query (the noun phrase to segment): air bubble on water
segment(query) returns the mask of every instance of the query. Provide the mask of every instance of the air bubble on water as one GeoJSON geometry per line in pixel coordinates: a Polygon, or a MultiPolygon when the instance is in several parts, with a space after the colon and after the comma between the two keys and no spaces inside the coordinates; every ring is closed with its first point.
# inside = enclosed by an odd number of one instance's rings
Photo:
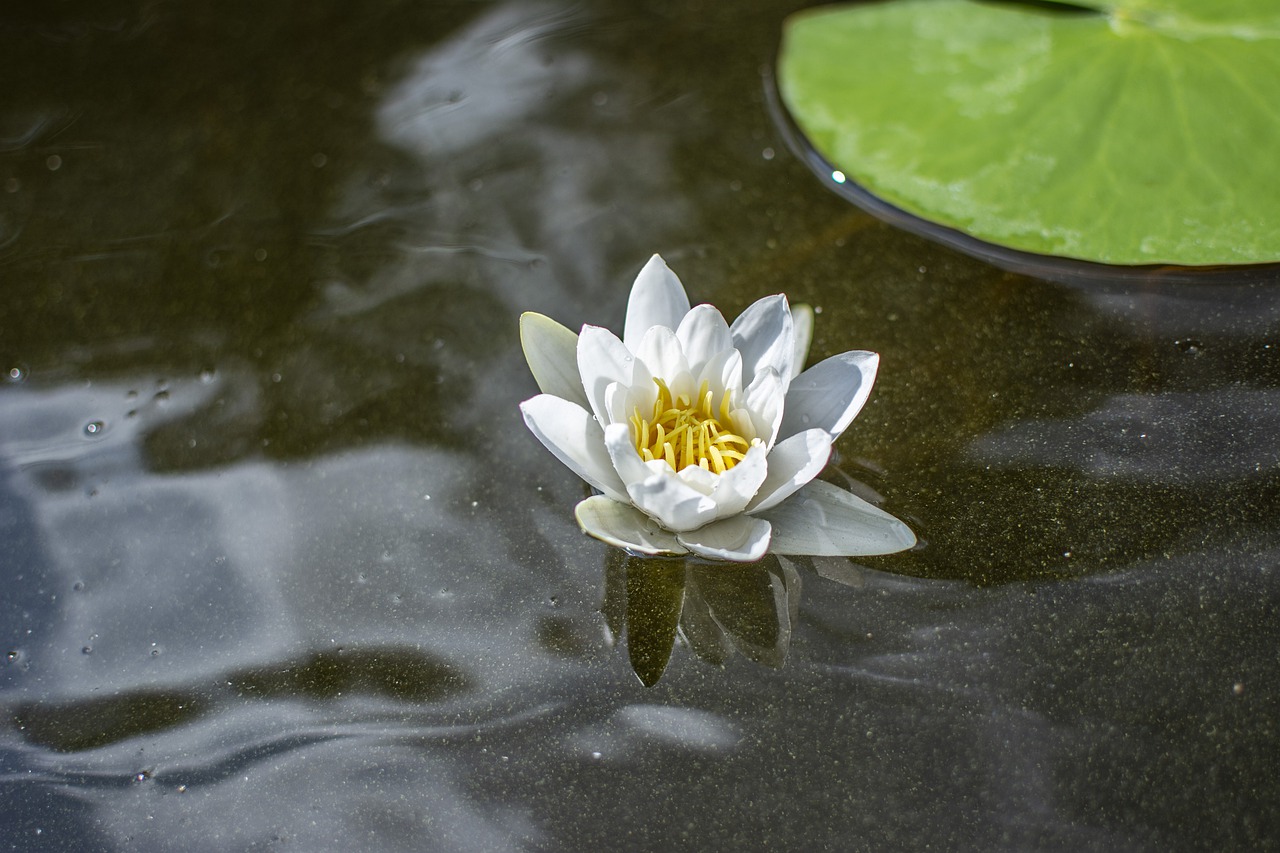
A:
{"type": "Polygon", "coordinates": [[[9,368],[6,373],[6,377],[7,381],[15,383],[21,383],[27,378],[28,372],[27,368],[22,365],[14,365],[9,368]]]}
{"type": "Polygon", "coordinates": [[[1188,338],[1186,339],[1179,339],[1175,341],[1175,345],[1180,352],[1190,355],[1200,355],[1203,351],[1204,345],[1201,341],[1194,339],[1188,338]]]}
{"type": "Polygon", "coordinates": [[[77,581],[73,583],[72,589],[75,591],[83,591],[85,587],[85,583],[82,581],[77,581]]]}
{"type": "Polygon", "coordinates": [[[106,426],[104,422],[100,420],[94,420],[85,425],[84,429],[85,435],[94,436],[101,434],[105,430],[106,426]]]}
{"type": "Polygon", "coordinates": [[[156,643],[151,643],[150,657],[158,657],[162,654],[162,650],[160,646],[156,643]]]}
{"type": "Polygon", "coordinates": [[[166,390],[161,390],[154,393],[153,400],[160,405],[164,405],[168,403],[170,396],[169,392],[166,390]]]}
{"type": "Polygon", "coordinates": [[[88,645],[84,645],[81,650],[82,654],[87,655],[92,654],[93,648],[88,645]]]}

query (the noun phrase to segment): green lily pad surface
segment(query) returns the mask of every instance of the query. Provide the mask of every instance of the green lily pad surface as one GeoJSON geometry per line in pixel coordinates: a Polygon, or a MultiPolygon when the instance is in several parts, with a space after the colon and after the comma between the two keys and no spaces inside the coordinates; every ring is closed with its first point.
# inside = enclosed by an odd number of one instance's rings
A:
{"type": "Polygon", "coordinates": [[[794,120],[822,156],[857,184],[909,213],[1012,249],[1115,264],[1217,265],[1280,262],[1280,0],[1120,0],[1067,7],[1054,4],[955,0],[892,0],[809,10],[788,19],[778,65],[780,92],[794,120]]]}

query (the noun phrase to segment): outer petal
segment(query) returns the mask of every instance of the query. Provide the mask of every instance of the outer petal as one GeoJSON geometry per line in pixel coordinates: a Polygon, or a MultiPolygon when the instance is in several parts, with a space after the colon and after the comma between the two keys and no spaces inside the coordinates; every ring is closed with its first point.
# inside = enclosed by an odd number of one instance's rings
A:
{"type": "Polygon", "coordinates": [[[661,257],[655,253],[640,272],[631,289],[625,321],[623,340],[629,349],[636,351],[646,331],[653,326],[663,326],[675,330],[690,307],[687,295],[677,276],[667,266],[661,257]]]}
{"type": "Polygon", "coordinates": [[[618,502],[597,494],[582,501],[575,508],[575,517],[584,532],[611,545],[646,554],[681,554],[687,552],[672,533],[662,528],[652,519],[629,504],[618,502]]]}
{"type": "Polygon", "coordinates": [[[770,551],[777,554],[823,556],[864,556],[894,553],[914,546],[917,538],[905,524],[891,515],[848,492],[824,481],[816,480],[809,483],[787,501],[758,515],[774,525],[770,551]]]}
{"type": "Polygon", "coordinates": [[[589,405],[583,388],[576,361],[577,334],[548,317],[534,312],[525,312],[520,319],[520,337],[523,351],[536,382],[542,392],[571,401],[585,408],[589,405]]]}
{"type": "Polygon", "coordinates": [[[617,382],[628,388],[637,385],[642,377],[647,379],[649,375],[646,368],[612,332],[603,328],[587,325],[581,331],[576,352],[578,369],[590,408],[603,425],[608,423],[606,392],[611,383],[617,382]]]}
{"type": "Polygon", "coordinates": [[[878,354],[862,351],[852,351],[828,358],[803,373],[792,382],[786,394],[785,412],[779,435],[784,438],[810,428],[821,428],[836,438],[845,430],[865,403],[871,391],[879,361],[878,354]]]}
{"type": "Polygon", "coordinates": [[[715,520],[717,503],[714,498],[683,482],[665,462],[644,463],[632,443],[629,426],[624,424],[610,424],[605,431],[605,443],[614,468],[625,484],[627,495],[631,503],[669,530],[680,531],[695,529],[715,520]]]}
{"type": "Polygon", "coordinates": [[[757,512],[769,509],[784,500],[818,475],[825,466],[830,457],[833,440],[829,434],[819,428],[803,431],[777,443],[769,454],[767,476],[747,508],[746,512],[757,512]]]}
{"type": "Polygon", "coordinates": [[[744,380],[749,384],[757,372],[771,366],[784,380],[784,386],[798,371],[793,370],[795,355],[795,338],[793,319],[784,295],[779,294],[760,299],[747,308],[731,325],[732,344],[742,353],[744,368],[744,380]]]}
{"type": "Polygon", "coordinates": [[[678,534],[677,538],[682,546],[703,557],[740,562],[752,562],[762,559],[769,550],[771,538],[771,527],[769,522],[752,516],[738,515],[706,526],[694,531],[678,534]]]}
{"type": "Polygon", "coordinates": [[[604,435],[598,422],[583,408],[575,403],[544,393],[524,402],[520,406],[526,424],[534,434],[558,459],[591,485],[616,500],[627,501],[625,486],[615,470],[605,446],[604,435]]]}
{"type": "Polygon", "coordinates": [[[793,322],[794,334],[795,353],[792,365],[792,378],[796,377],[803,371],[811,343],[814,326],[814,310],[808,304],[797,304],[790,307],[793,322]]]}
{"type": "Polygon", "coordinates": [[[685,315],[676,331],[692,373],[698,375],[709,360],[725,350],[731,349],[733,345],[728,325],[719,311],[711,305],[703,304],[693,308],[685,315]]]}

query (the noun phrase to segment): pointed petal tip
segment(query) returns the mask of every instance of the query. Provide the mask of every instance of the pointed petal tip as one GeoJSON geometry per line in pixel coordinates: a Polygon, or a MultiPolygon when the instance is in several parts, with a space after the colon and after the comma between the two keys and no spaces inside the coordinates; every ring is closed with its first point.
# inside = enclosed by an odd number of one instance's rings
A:
{"type": "Polygon", "coordinates": [[[680,280],[656,252],[638,273],[631,287],[623,330],[623,340],[630,348],[635,349],[646,331],[653,326],[664,326],[675,330],[690,307],[688,296],[680,280]]]}

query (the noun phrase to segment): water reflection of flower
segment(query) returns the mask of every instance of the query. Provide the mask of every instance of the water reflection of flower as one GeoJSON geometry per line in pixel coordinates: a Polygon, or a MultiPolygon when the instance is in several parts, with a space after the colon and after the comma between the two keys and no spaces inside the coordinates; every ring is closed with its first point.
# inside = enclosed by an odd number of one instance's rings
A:
{"type": "Polygon", "coordinates": [[[631,667],[644,684],[651,687],[661,678],[679,641],[699,659],[720,666],[735,652],[758,664],[780,669],[788,655],[792,631],[797,622],[803,573],[847,586],[862,586],[865,569],[844,559],[803,557],[797,560],[773,555],[732,572],[713,562],[680,556],[661,558],[631,556],[612,549],[606,555],[604,597],[601,609],[614,643],[624,638],[631,667]]]}
{"type": "Polygon", "coordinates": [[[586,325],[578,335],[545,316],[527,312],[521,319],[521,339],[528,362],[542,393],[520,404],[527,425],[550,451],[600,493],[580,502],[574,514],[588,534],[637,554],[696,555],[717,560],[755,561],[768,554],[844,556],[893,553],[914,546],[916,536],[899,520],[837,486],[814,479],[828,462],[834,442],[865,404],[878,366],[878,355],[857,350],[834,356],[801,373],[812,329],[812,311],[790,307],[782,294],[759,299],[730,325],[710,304],[691,307],[683,285],[657,254],[636,277],[630,296],[622,340],[604,328],[586,325]]]}
{"type": "Polygon", "coordinates": [[[733,649],[754,662],[776,668],[785,662],[798,604],[800,579],[795,567],[784,559],[768,558],[739,571],[727,572],[715,564],[684,558],[659,559],[630,557],[611,550],[606,561],[603,612],[613,638],[625,637],[631,667],[646,686],[654,685],[664,672],[678,636],[697,657],[711,664],[722,664],[733,649]]]}

